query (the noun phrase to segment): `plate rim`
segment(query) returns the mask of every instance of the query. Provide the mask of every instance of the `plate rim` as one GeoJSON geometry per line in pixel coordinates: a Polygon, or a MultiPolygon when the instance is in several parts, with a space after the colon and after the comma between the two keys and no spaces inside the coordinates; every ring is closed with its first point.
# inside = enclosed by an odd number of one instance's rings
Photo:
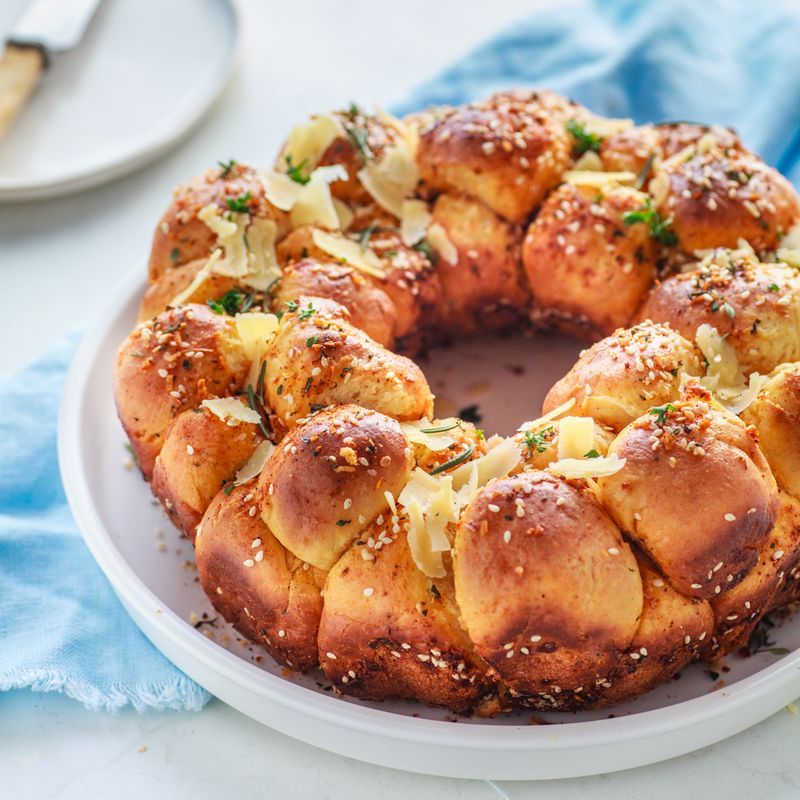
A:
{"type": "MultiPolygon", "coordinates": [[[[68,371],[59,410],[58,431],[58,460],[66,497],[85,543],[123,604],[137,611],[133,621],[152,642],[152,638],[136,617],[152,618],[151,625],[196,663],[262,698],[305,716],[359,733],[410,744],[492,752],[511,751],[519,755],[588,748],[654,740],[680,730],[713,723],[724,717],[732,718],[730,728],[701,736],[702,744],[687,736],[685,744],[665,755],[653,754],[628,766],[655,762],[720,741],[780,710],[786,701],[771,704],[765,700],[795,684],[800,692],[800,649],[725,688],[667,706],[618,717],[536,726],[525,724],[492,725],[462,724],[413,717],[363,704],[352,704],[312,690],[266,672],[204,636],[159,600],[124,558],[108,532],[93,501],[81,443],[81,416],[91,372],[96,366],[112,329],[130,304],[137,299],[146,282],[142,261],[111,292],[105,310],[98,313],[83,334],[68,371]],[[760,703],[760,708],[743,722],[736,713],[760,703]]],[[[372,760],[365,754],[361,760],[372,760]]]]}
{"type": "Polygon", "coordinates": [[[242,40],[240,0],[213,0],[223,8],[229,20],[230,42],[223,66],[215,76],[210,80],[192,108],[170,128],[125,156],[111,155],[89,168],[76,168],[45,177],[18,179],[0,177],[0,203],[27,201],[53,198],[77,192],[112,181],[129,174],[153,162],[173,148],[197,127],[219,99],[232,77],[241,54],[242,40]]]}

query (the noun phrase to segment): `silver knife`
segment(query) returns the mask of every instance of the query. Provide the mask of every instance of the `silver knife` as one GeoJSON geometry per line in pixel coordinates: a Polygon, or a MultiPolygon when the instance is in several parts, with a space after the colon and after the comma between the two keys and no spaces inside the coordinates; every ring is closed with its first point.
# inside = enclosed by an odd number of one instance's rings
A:
{"type": "Polygon", "coordinates": [[[45,68],[50,64],[54,54],[73,49],[80,41],[98,5],[101,0],[36,0],[6,36],[6,48],[0,58],[0,137],[6,131],[23,107],[37,85],[45,68]]]}

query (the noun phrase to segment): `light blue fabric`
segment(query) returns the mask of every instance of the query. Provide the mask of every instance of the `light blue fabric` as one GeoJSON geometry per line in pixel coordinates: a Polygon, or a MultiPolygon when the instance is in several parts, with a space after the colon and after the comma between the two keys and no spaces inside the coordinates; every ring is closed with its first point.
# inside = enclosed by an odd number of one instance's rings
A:
{"type": "MultiPolygon", "coordinates": [[[[800,183],[800,5],[794,0],[759,1],[683,0],[645,4],[641,0],[581,1],[550,5],[489,42],[413,94],[395,109],[399,114],[433,103],[453,103],[484,96],[493,89],[523,85],[548,86],[571,96],[602,114],[634,117],[637,121],[686,119],[734,125],[748,144],[800,183]]],[[[70,340],[19,374],[0,381],[0,689],[26,687],[64,691],[92,708],[114,709],[129,703],[138,709],[200,708],[209,696],[164,659],[141,634],[124,612],[81,541],[66,505],[57,470],[55,442],[58,399],[75,341],[70,340]]]]}

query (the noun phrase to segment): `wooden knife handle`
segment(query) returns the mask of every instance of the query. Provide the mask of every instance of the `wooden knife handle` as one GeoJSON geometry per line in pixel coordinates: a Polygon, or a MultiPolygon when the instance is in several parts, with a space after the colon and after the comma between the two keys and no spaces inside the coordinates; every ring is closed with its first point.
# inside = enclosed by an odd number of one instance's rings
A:
{"type": "Polygon", "coordinates": [[[0,136],[2,136],[18,114],[37,85],[44,67],[44,60],[41,52],[37,48],[8,45],[0,58],[0,136]]]}

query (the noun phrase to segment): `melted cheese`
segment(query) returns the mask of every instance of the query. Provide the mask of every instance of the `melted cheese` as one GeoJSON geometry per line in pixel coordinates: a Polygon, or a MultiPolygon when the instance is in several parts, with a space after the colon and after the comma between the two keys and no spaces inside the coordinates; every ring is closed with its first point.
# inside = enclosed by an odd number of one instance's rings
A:
{"type": "Polygon", "coordinates": [[[275,445],[268,441],[263,441],[257,447],[249,459],[236,474],[234,484],[238,486],[245,483],[259,475],[263,469],[267,461],[275,450],[275,445]]]}
{"type": "Polygon", "coordinates": [[[207,409],[221,420],[227,423],[230,427],[234,427],[242,423],[248,423],[257,424],[261,419],[258,413],[235,398],[231,397],[226,398],[212,399],[207,399],[202,401],[201,406],[207,409]]]}
{"type": "Polygon", "coordinates": [[[695,338],[697,344],[708,362],[706,374],[699,382],[702,386],[710,391],[719,404],[732,413],[739,414],[749,406],[766,383],[769,378],[754,372],[746,379],[739,364],[735,350],[715,328],[705,323],[698,327],[695,338]]]}
{"type": "Polygon", "coordinates": [[[444,228],[438,223],[432,223],[428,229],[428,240],[430,244],[443,260],[452,265],[458,264],[458,251],[449,238],[444,228]]]}
{"type": "Polygon", "coordinates": [[[349,239],[338,233],[331,233],[316,229],[312,233],[312,238],[315,245],[320,249],[337,260],[341,261],[369,275],[379,278],[385,277],[382,261],[371,248],[362,247],[358,242],[349,239]]]}
{"type": "Polygon", "coordinates": [[[412,557],[417,567],[427,576],[433,578],[442,578],[447,574],[443,564],[442,552],[434,550],[430,534],[427,527],[422,509],[418,501],[412,500],[406,511],[409,521],[408,542],[412,557]]]}
{"type": "Polygon", "coordinates": [[[569,416],[560,420],[558,424],[558,460],[584,458],[588,452],[594,449],[594,420],[590,417],[579,417],[569,416]]]}
{"type": "Polygon", "coordinates": [[[614,474],[623,468],[626,462],[625,458],[619,458],[615,453],[610,456],[591,458],[569,458],[561,459],[548,465],[547,469],[552,473],[568,479],[587,479],[599,477],[604,477],[614,474]]]}

